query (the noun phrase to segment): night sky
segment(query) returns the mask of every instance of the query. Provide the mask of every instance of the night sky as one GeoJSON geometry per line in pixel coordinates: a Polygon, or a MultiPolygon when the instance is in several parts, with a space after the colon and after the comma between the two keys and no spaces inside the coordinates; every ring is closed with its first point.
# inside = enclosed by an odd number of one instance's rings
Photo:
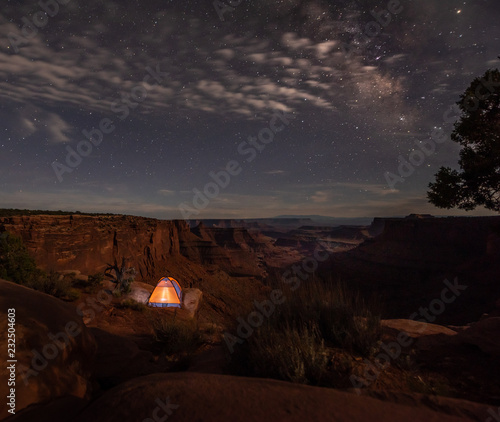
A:
{"type": "MultiPolygon", "coordinates": [[[[340,217],[391,216],[421,213],[464,215],[456,210],[440,210],[427,203],[426,190],[440,166],[457,167],[459,147],[439,132],[450,135],[457,113],[450,109],[472,80],[489,69],[500,67],[500,5],[498,0],[330,1],[311,0],[143,1],[45,0],[3,1],[0,13],[0,207],[122,213],[163,218],[241,218],[270,217],[283,214],[316,214],[340,217]],[[416,163],[401,179],[388,178],[387,172],[400,178],[398,158],[416,163]]],[[[480,209],[467,215],[492,214],[480,209]]]]}

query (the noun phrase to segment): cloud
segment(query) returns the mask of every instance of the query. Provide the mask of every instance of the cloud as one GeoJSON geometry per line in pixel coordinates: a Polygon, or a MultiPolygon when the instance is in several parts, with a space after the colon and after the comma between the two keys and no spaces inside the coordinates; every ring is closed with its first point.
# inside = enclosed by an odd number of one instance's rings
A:
{"type": "Polygon", "coordinates": [[[325,191],[317,191],[311,196],[311,200],[315,203],[324,203],[329,202],[331,196],[331,192],[325,191]]]}
{"type": "Polygon", "coordinates": [[[288,173],[287,171],[276,169],[277,170],[272,170],[264,172],[264,174],[275,175],[283,175],[288,173]]]}
{"type": "Polygon", "coordinates": [[[231,49],[226,49],[228,48],[224,49],[216,50],[215,53],[218,54],[227,60],[231,60],[235,56],[235,52],[231,49]]]}
{"type": "Polygon", "coordinates": [[[379,196],[384,196],[394,194],[398,192],[397,190],[393,189],[389,189],[387,185],[381,184],[346,183],[337,183],[336,186],[353,190],[360,192],[370,193],[379,196]]]}
{"type": "MultiPolygon", "coordinates": [[[[247,119],[266,118],[274,107],[298,111],[305,106],[336,113],[342,106],[353,108],[372,107],[381,126],[389,120],[388,111],[393,108],[404,109],[402,98],[404,81],[384,69],[364,63],[363,51],[355,49],[348,61],[340,49],[341,36],[352,23],[340,20],[326,5],[316,1],[305,3],[296,0],[280,5],[280,13],[289,6],[307,22],[304,33],[272,31],[257,26],[241,35],[226,28],[212,27],[206,37],[201,36],[201,22],[195,18],[187,31],[178,31],[182,21],[178,11],[170,10],[157,16],[164,24],[150,32],[137,32],[137,40],[129,40],[125,43],[108,41],[100,42],[103,33],[110,33],[115,11],[107,11],[99,22],[81,27],[71,26],[71,37],[46,41],[41,37],[35,37],[15,55],[0,50],[0,98],[8,104],[29,103],[36,107],[69,108],[83,112],[96,112],[111,115],[111,104],[138,85],[146,74],[148,66],[154,68],[158,63],[168,74],[159,85],[149,92],[141,106],[131,111],[138,116],[162,116],[173,111],[180,116],[190,111],[227,116],[232,114],[247,119]],[[328,41],[315,35],[319,18],[323,28],[327,20],[331,32],[328,41]],[[167,45],[162,41],[175,33],[176,37],[167,45]],[[191,47],[193,38],[197,38],[197,49],[191,47]],[[149,45],[148,51],[139,46],[149,45]],[[176,61],[167,59],[175,55],[176,61]],[[383,101],[383,107],[375,107],[383,101]]],[[[57,142],[67,142],[69,128],[61,124],[53,124],[54,129],[50,135],[57,142]]],[[[0,34],[5,34],[16,26],[5,22],[0,27],[0,34]]],[[[392,63],[403,59],[403,54],[395,54],[385,62],[392,63]]],[[[267,7],[259,3],[256,7],[267,7]]]]}
{"type": "Polygon", "coordinates": [[[286,32],[288,33],[283,34],[281,38],[281,41],[283,45],[293,50],[303,49],[312,45],[312,41],[310,39],[306,38],[302,38],[298,37],[296,33],[290,32],[286,32]]]}
{"type": "Polygon", "coordinates": [[[48,140],[51,143],[58,143],[71,141],[68,135],[72,130],[72,127],[58,115],[54,113],[47,113],[47,116],[43,117],[44,125],[46,129],[48,140]]]}
{"type": "Polygon", "coordinates": [[[161,189],[157,191],[158,194],[164,196],[170,196],[175,195],[175,191],[166,189],[161,189]]]}
{"type": "Polygon", "coordinates": [[[339,43],[339,41],[333,40],[331,41],[321,42],[317,44],[314,46],[317,54],[317,56],[320,60],[326,58],[339,43]]]}
{"type": "Polygon", "coordinates": [[[253,53],[255,54],[250,54],[248,57],[249,60],[258,63],[265,63],[267,60],[267,55],[264,53],[253,53]]]}
{"type": "Polygon", "coordinates": [[[43,108],[33,106],[28,104],[16,111],[8,111],[3,114],[5,120],[4,127],[19,141],[24,142],[25,139],[35,136],[43,142],[50,144],[54,144],[68,142],[71,140],[71,135],[74,129],[60,114],[53,112],[44,110],[43,108]]]}
{"type": "Polygon", "coordinates": [[[400,54],[395,54],[391,56],[389,56],[383,59],[383,62],[390,65],[393,65],[406,59],[407,58],[407,54],[403,54],[399,53],[400,54]]]}
{"type": "MultiPolygon", "coordinates": [[[[468,213],[454,210],[445,212],[435,209],[422,195],[402,194],[387,199],[341,200],[332,201],[333,193],[327,190],[315,190],[309,201],[299,195],[295,195],[302,200],[289,200],[291,191],[266,194],[222,194],[211,200],[208,206],[194,217],[199,218],[247,218],[270,217],[280,214],[317,214],[341,217],[376,217],[401,216],[413,213],[429,213],[435,215],[493,215],[489,210],[479,209],[468,213]]],[[[108,212],[147,216],[163,219],[175,219],[182,218],[177,200],[172,200],[165,205],[165,198],[156,201],[124,191],[112,196],[106,193],[98,194],[86,187],[71,190],[63,189],[55,191],[51,190],[5,192],[0,190],[0,196],[3,206],[9,208],[76,211],[91,212],[108,212]]]]}

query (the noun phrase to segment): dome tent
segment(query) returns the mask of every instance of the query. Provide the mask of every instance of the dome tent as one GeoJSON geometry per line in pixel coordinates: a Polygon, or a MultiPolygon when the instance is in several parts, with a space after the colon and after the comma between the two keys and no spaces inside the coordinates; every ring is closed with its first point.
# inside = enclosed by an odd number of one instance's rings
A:
{"type": "Polygon", "coordinates": [[[175,307],[180,308],[182,301],[182,290],[178,282],[174,278],[170,277],[164,277],[160,279],[148,300],[148,306],[153,307],[175,307]]]}

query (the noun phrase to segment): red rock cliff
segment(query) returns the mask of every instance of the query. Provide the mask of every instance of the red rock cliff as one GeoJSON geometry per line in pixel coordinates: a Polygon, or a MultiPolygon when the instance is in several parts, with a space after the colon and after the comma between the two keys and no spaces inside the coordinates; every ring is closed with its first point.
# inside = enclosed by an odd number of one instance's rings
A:
{"type": "Polygon", "coordinates": [[[138,279],[153,278],[159,276],[158,269],[167,257],[180,254],[181,239],[187,240],[192,237],[189,227],[184,221],[168,221],[128,216],[91,216],[73,215],[69,216],[38,215],[34,216],[17,216],[0,219],[0,231],[5,230],[20,236],[39,266],[44,269],[57,271],[76,269],[87,275],[105,270],[107,263],[113,263],[115,258],[119,263],[122,257],[130,258],[130,264],[138,270],[138,279]]]}
{"type": "Polygon", "coordinates": [[[7,231],[20,236],[39,266],[46,270],[78,270],[85,274],[91,274],[104,271],[108,263],[114,263],[115,259],[120,263],[123,257],[127,258],[130,266],[135,267],[138,272],[136,279],[150,281],[160,277],[168,266],[169,258],[181,255],[194,263],[204,265],[215,265],[229,273],[235,272],[241,275],[261,276],[262,271],[256,254],[252,252],[270,245],[258,243],[244,228],[230,228],[208,229],[200,227],[192,230],[184,220],[171,221],[131,216],[35,215],[33,216],[17,216],[0,218],[0,231],[7,231]]]}

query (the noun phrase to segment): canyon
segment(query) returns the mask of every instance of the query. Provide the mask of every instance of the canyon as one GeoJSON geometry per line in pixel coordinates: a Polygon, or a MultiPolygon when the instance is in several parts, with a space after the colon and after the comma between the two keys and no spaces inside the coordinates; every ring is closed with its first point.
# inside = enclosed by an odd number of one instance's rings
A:
{"type": "MultiPolygon", "coordinates": [[[[109,306],[96,306],[95,317],[76,312],[83,307],[89,311],[99,294],[82,292],[82,296],[72,304],[6,281],[0,281],[4,308],[14,305],[18,311],[19,339],[27,344],[18,354],[24,365],[29,365],[30,350],[44,348],[44,338],[63,329],[68,320],[75,320],[82,332],[68,354],[64,353],[26,390],[18,389],[25,408],[19,420],[31,420],[40,409],[59,415],[71,408],[71,415],[85,420],[88,416],[116,412],[116,408],[107,406],[108,399],[129,415],[128,391],[140,391],[150,382],[168,385],[177,403],[185,405],[179,414],[190,410],[189,400],[196,400],[207,388],[215,394],[211,399],[223,408],[227,395],[256,386],[251,396],[271,408],[287,409],[289,400],[297,392],[313,401],[325,398],[359,405],[359,413],[348,420],[363,420],[374,415],[363,403],[367,403],[379,412],[381,420],[389,409],[399,411],[403,419],[424,420],[485,420],[491,407],[482,403],[499,404],[498,370],[500,309],[500,217],[448,218],[414,215],[403,218],[375,218],[370,225],[330,225],[305,218],[287,219],[169,221],[122,215],[12,215],[0,217],[0,234],[8,232],[20,237],[39,267],[47,271],[72,272],[81,277],[104,272],[109,265],[123,260],[138,271],[133,288],[147,295],[161,276],[170,275],[178,280],[186,292],[198,292],[202,305],[195,322],[206,339],[188,368],[175,373],[155,348],[149,313],[120,307],[123,298],[113,298],[109,306]],[[282,382],[229,376],[225,365],[227,352],[220,337],[225,330],[231,331],[241,316],[255,311],[255,301],[265,302],[287,273],[299,276],[303,281],[340,282],[359,293],[363,300],[372,300],[382,317],[382,340],[392,346],[401,333],[408,333],[420,366],[418,370],[397,359],[359,398],[343,387],[325,389],[282,382]],[[73,388],[71,398],[63,398],[53,379],[64,373],[65,382],[73,388]],[[443,380],[453,392],[452,399],[434,390],[443,380]],[[319,249],[326,258],[315,263],[314,256],[319,249]],[[313,270],[300,274],[307,261],[313,270]],[[80,358],[87,366],[69,365],[80,358]],[[414,314],[424,315],[420,322],[412,321],[414,314]],[[417,395],[418,388],[425,388],[425,394],[417,395]]],[[[237,413],[241,405],[232,395],[230,413],[237,413]]],[[[112,284],[106,281],[101,287],[111,299],[112,284]]],[[[371,362],[350,357],[355,368],[371,362]]],[[[321,408],[332,413],[335,407],[321,408]]],[[[181,312],[172,317],[185,318],[181,312]]]]}
{"type": "Polygon", "coordinates": [[[249,282],[259,291],[266,291],[266,285],[280,279],[286,268],[313,255],[315,248],[320,247],[329,253],[329,259],[319,265],[317,275],[324,280],[336,278],[365,292],[372,292],[383,305],[384,317],[405,318],[409,305],[417,309],[439,296],[444,280],[458,279],[471,288],[439,318],[446,322],[476,320],[484,313],[496,308],[496,302],[500,297],[500,217],[462,217],[434,218],[430,216],[410,216],[406,218],[375,218],[370,226],[321,226],[306,218],[246,220],[166,220],[120,215],[105,215],[91,216],[74,214],[70,215],[17,215],[0,218],[0,230],[20,236],[39,267],[49,271],[77,271],[85,275],[103,272],[108,265],[126,259],[127,265],[137,269],[136,280],[152,284],[167,273],[180,278],[182,286],[205,289],[216,294],[213,284],[227,278],[242,284],[249,282]]]}

